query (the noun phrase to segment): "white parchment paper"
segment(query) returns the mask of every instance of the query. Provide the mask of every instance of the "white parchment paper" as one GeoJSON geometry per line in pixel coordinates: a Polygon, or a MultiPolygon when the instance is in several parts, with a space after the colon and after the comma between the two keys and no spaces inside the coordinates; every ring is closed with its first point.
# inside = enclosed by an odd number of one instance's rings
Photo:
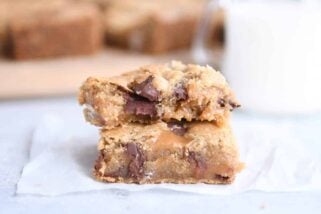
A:
{"type": "Polygon", "coordinates": [[[30,151],[30,159],[24,168],[19,182],[17,186],[17,194],[32,194],[50,196],[80,192],[103,190],[137,191],[166,189],[176,191],[204,194],[225,195],[239,193],[251,190],[259,190],[268,192],[307,191],[321,191],[321,159],[313,150],[313,143],[320,143],[303,134],[318,132],[321,126],[321,121],[309,121],[308,128],[304,122],[294,119],[287,120],[279,119],[258,118],[249,115],[235,114],[231,123],[240,148],[241,160],[246,163],[246,167],[237,177],[234,183],[230,185],[208,185],[204,184],[186,185],[168,184],[148,185],[108,184],[95,181],[91,174],[93,165],[98,153],[96,147],[98,140],[98,129],[83,122],[75,121],[68,121],[56,115],[46,115],[34,130],[30,151]]]}

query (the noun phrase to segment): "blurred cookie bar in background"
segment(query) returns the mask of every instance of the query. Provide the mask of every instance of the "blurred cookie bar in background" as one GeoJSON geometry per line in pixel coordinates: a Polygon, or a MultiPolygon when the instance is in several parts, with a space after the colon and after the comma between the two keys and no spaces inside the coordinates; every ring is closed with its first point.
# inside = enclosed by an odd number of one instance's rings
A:
{"type": "MultiPolygon", "coordinates": [[[[69,55],[90,54],[99,49],[104,43],[109,46],[153,54],[167,53],[171,51],[190,48],[195,36],[200,20],[203,15],[207,0],[80,0],[0,0],[0,54],[5,52],[16,59],[26,59],[69,55]]],[[[213,14],[213,19],[208,36],[208,43],[215,48],[223,46],[224,38],[224,13],[221,9],[213,14]]]]}
{"type": "Polygon", "coordinates": [[[165,0],[159,1],[137,0],[123,0],[112,2],[104,13],[104,23],[107,42],[112,45],[122,46],[133,50],[142,51],[150,53],[162,53],[177,49],[190,47],[195,33],[196,27],[200,18],[206,1],[202,0],[179,0],[173,1],[165,0]]]}
{"type": "Polygon", "coordinates": [[[9,49],[12,56],[17,59],[24,59],[59,56],[70,55],[75,55],[90,54],[95,52],[101,48],[102,44],[102,36],[100,19],[100,15],[98,10],[95,6],[86,4],[67,4],[66,7],[44,8],[34,11],[20,14],[9,21],[9,49]]]}

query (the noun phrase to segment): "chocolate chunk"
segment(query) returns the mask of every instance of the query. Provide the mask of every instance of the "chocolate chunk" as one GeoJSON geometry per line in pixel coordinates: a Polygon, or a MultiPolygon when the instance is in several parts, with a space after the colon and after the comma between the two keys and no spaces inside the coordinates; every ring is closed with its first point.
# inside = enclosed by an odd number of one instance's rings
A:
{"type": "Polygon", "coordinates": [[[219,105],[219,106],[223,108],[224,106],[225,108],[226,102],[223,98],[219,98],[217,102],[219,105]]]}
{"type": "Polygon", "coordinates": [[[188,95],[185,87],[181,84],[179,84],[174,90],[174,96],[175,96],[177,101],[183,101],[188,99],[188,95]]]}
{"type": "Polygon", "coordinates": [[[136,145],[137,144],[132,143],[128,143],[127,146],[127,152],[130,156],[135,157],[138,155],[138,149],[136,145]]]}
{"type": "Polygon", "coordinates": [[[134,178],[139,178],[142,174],[142,166],[140,162],[136,159],[132,160],[128,165],[128,172],[129,172],[128,176],[134,178]]]}
{"type": "Polygon", "coordinates": [[[191,151],[188,151],[188,157],[187,157],[189,162],[195,162],[195,152],[191,151]]]}
{"type": "Polygon", "coordinates": [[[203,158],[199,155],[195,154],[197,153],[193,151],[189,151],[189,155],[188,157],[190,162],[194,162],[193,161],[195,162],[197,167],[202,168],[206,169],[204,168],[206,168],[206,163],[204,159],[205,158],[203,158]]]}
{"type": "Polygon", "coordinates": [[[143,150],[136,144],[132,143],[128,143],[127,146],[127,152],[129,156],[130,160],[129,164],[128,165],[128,175],[126,175],[133,178],[137,178],[136,179],[140,177],[144,174],[144,168],[145,156],[143,150]]]}
{"type": "Polygon", "coordinates": [[[157,114],[156,103],[140,97],[133,95],[129,95],[125,97],[126,101],[125,110],[126,113],[135,115],[142,118],[147,119],[155,119],[157,118],[157,114]]]}
{"type": "Polygon", "coordinates": [[[160,98],[160,92],[153,86],[152,82],[154,77],[153,76],[149,76],[147,79],[140,83],[134,83],[131,88],[135,93],[136,94],[143,97],[148,99],[150,101],[158,101],[160,98]]]}
{"type": "Polygon", "coordinates": [[[186,129],[184,121],[170,121],[172,122],[168,122],[167,125],[168,128],[177,135],[183,136],[187,131],[187,127],[186,129]]]}
{"type": "Polygon", "coordinates": [[[189,151],[188,159],[189,161],[190,162],[195,164],[195,173],[194,171],[195,177],[202,177],[207,168],[206,160],[199,155],[198,155],[193,151],[189,151]]]}
{"type": "Polygon", "coordinates": [[[144,160],[140,158],[138,160],[137,158],[130,161],[130,163],[128,165],[128,172],[127,176],[129,177],[136,178],[136,179],[140,177],[144,174],[144,160]]]}

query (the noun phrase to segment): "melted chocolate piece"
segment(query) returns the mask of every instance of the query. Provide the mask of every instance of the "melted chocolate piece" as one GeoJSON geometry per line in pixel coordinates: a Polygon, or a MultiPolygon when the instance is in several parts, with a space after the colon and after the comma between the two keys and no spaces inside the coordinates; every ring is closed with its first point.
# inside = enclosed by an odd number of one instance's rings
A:
{"type": "Polygon", "coordinates": [[[142,169],[142,164],[136,159],[132,160],[128,165],[128,173],[129,171],[128,177],[136,178],[136,179],[140,177],[141,177],[143,168],[142,169]]]}
{"type": "Polygon", "coordinates": [[[207,169],[207,165],[205,159],[198,155],[193,151],[189,151],[188,159],[190,163],[195,163],[195,173],[194,171],[195,177],[202,177],[206,169],[207,169]]]}
{"type": "Polygon", "coordinates": [[[157,114],[156,103],[154,102],[152,102],[144,98],[140,97],[136,95],[127,95],[126,97],[125,95],[126,103],[125,108],[124,108],[126,113],[135,115],[142,118],[147,119],[155,119],[157,118],[157,114]]]}
{"type": "Polygon", "coordinates": [[[167,125],[168,128],[177,135],[183,136],[187,131],[187,127],[186,129],[185,124],[183,121],[170,121],[172,122],[168,122],[167,125]]]}
{"type": "Polygon", "coordinates": [[[144,174],[144,168],[145,156],[142,149],[136,144],[132,143],[128,143],[127,146],[127,154],[129,155],[130,161],[128,165],[128,171],[127,176],[129,177],[136,178],[136,179],[140,177],[144,174]]]}
{"type": "Polygon", "coordinates": [[[132,88],[133,91],[138,95],[148,99],[150,101],[158,101],[160,98],[160,92],[153,86],[152,82],[154,77],[153,76],[149,76],[147,79],[140,83],[133,83],[132,88]]]}
{"type": "Polygon", "coordinates": [[[184,101],[188,99],[188,95],[185,87],[181,84],[179,84],[174,90],[174,96],[176,97],[177,101],[184,101]]]}
{"type": "Polygon", "coordinates": [[[138,146],[137,148],[136,144],[132,143],[128,143],[127,146],[127,152],[129,156],[130,154],[130,156],[135,158],[139,153],[138,150],[138,146]]]}

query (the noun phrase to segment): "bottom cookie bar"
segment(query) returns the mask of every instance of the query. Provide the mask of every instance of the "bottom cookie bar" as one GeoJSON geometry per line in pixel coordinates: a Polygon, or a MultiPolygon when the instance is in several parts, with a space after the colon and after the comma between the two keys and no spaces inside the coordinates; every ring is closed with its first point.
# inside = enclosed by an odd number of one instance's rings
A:
{"type": "Polygon", "coordinates": [[[130,124],[110,130],[102,130],[99,145],[100,155],[95,165],[94,174],[97,179],[105,182],[144,183],[197,183],[226,184],[230,183],[234,180],[236,173],[242,169],[243,165],[239,160],[238,150],[229,126],[217,127],[214,123],[204,122],[194,122],[190,123],[174,122],[166,123],[160,122],[152,125],[130,124]]]}

